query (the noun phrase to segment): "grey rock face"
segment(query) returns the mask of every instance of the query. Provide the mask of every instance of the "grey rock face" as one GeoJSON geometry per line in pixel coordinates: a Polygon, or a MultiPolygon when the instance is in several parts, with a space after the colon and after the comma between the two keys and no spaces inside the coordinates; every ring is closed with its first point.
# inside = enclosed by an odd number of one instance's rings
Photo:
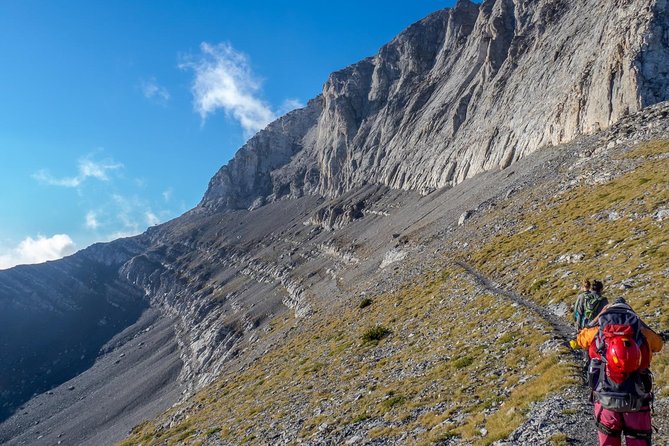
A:
{"type": "Polygon", "coordinates": [[[652,104],[669,99],[669,23],[666,0],[622,0],[613,2],[552,0],[488,0],[479,5],[462,0],[452,9],[441,10],[414,24],[381,49],[377,55],[332,74],[323,87],[323,93],[307,107],[277,120],[249,141],[213,179],[201,205],[208,207],[244,208],[288,195],[317,194],[333,197],[369,182],[424,193],[456,183],[483,171],[503,168],[541,147],[570,141],[577,136],[607,128],[624,116],[652,104]]]}
{"type": "Polygon", "coordinates": [[[273,172],[278,168],[287,164],[311,140],[310,135],[321,108],[320,97],[309,102],[306,108],[293,111],[273,122],[249,140],[228,164],[220,169],[210,181],[207,192],[201,203],[205,207],[218,207],[237,209],[262,205],[266,196],[281,196],[290,192],[298,196],[302,190],[310,191],[316,188],[318,181],[318,174],[309,170],[305,167],[292,171],[290,176],[277,181],[272,178],[273,172]]]}

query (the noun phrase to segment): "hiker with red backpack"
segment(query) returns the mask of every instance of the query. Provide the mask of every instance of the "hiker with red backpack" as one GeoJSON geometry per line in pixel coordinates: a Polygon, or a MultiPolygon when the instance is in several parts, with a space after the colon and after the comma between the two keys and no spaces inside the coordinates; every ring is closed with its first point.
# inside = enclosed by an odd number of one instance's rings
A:
{"type": "Polygon", "coordinates": [[[651,405],[653,400],[652,385],[652,376],[649,370],[652,354],[661,350],[663,346],[663,338],[648,327],[621,297],[612,304],[606,306],[589,325],[580,331],[576,340],[571,342],[572,346],[587,349],[590,356],[589,377],[600,446],[621,446],[621,435],[625,436],[627,446],[650,446],[652,434],[651,415],[651,405]]]}

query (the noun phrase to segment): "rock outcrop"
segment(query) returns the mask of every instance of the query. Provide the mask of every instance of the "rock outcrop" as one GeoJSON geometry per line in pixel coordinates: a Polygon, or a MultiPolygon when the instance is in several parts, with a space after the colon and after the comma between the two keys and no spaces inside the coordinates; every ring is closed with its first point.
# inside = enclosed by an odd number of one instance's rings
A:
{"type": "Polygon", "coordinates": [[[666,0],[571,1],[565,0],[485,0],[481,5],[462,0],[454,8],[438,11],[408,28],[380,50],[378,54],[330,75],[319,96],[306,107],[277,120],[250,140],[213,179],[201,204],[208,208],[247,208],[288,195],[315,194],[333,197],[369,182],[424,193],[460,182],[483,171],[503,168],[541,147],[568,142],[577,136],[607,128],[624,116],[649,105],[669,99],[669,22],[666,0]]]}

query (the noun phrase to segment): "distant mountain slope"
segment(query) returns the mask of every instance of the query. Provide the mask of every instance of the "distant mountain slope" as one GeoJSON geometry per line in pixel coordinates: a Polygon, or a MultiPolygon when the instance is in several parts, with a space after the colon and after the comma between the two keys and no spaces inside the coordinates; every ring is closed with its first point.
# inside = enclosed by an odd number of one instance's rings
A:
{"type": "Polygon", "coordinates": [[[452,9],[441,10],[412,25],[372,57],[332,74],[323,87],[323,92],[306,107],[281,118],[253,137],[213,178],[201,204],[207,207],[243,208],[287,195],[318,194],[333,197],[367,183],[426,192],[457,183],[482,171],[504,167],[542,146],[567,142],[577,136],[607,128],[623,116],[669,98],[669,16],[665,0],[606,1],[528,0],[485,0],[481,5],[462,0],[452,9]]]}
{"type": "Polygon", "coordinates": [[[0,272],[0,422],[12,413],[16,408],[35,394],[41,393],[71,378],[89,368],[98,356],[100,348],[116,334],[134,323],[148,306],[142,290],[133,286],[118,276],[119,266],[145,249],[140,238],[117,241],[106,245],[96,245],[62,260],[39,265],[21,266],[0,272]]]}

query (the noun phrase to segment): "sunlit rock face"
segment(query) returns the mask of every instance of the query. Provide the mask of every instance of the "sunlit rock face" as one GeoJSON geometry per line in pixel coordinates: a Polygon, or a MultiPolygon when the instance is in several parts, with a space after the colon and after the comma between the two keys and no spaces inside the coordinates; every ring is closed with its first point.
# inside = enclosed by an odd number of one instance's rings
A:
{"type": "Polygon", "coordinates": [[[581,134],[587,134],[609,127],[623,116],[669,98],[669,23],[666,0],[617,1],[613,2],[553,0],[489,0],[479,4],[463,0],[453,8],[436,12],[408,28],[373,56],[332,74],[323,87],[323,92],[306,107],[281,118],[253,137],[213,179],[201,205],[208,207],[242,208],[257,206],[286,195],[317,194],[333,197],[368,182],[424,193],[459,182],[483,171],[501,168],[544,146],[566,142],[581,134]]]}

